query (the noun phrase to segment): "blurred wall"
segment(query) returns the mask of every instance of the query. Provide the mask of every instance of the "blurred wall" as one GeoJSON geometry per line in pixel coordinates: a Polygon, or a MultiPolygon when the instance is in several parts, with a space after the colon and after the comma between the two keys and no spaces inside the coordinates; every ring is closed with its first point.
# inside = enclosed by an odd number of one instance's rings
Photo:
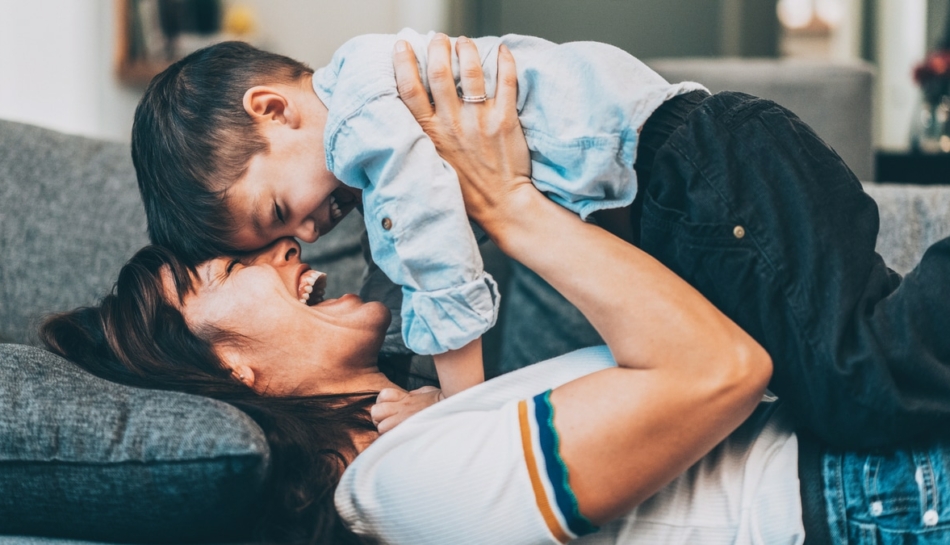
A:
{"type": "Polygon", "coordinates": [[[63,131],[111,139],[126,140],[131,127],[132,116],[140,91],[122,86],[113,76],[114,30],[114,6],[112,0],[43,0],[15,1],[1,0],[0,5],[0,118],[36,124],[63,131]]]}
{"type": "Polygon", "coordinates": [[[946,0],[927,0],[927,35],[926,44],[928,48],[934,47],[945,38],[945,31],[950,29],[947,28],[948,16],[950,16],[950,3],[946,0]]]}
{"type": "Polygon", "coordinates": [[[927,22],[928,0],[875,0],[876,24],[874,31],[876,39],[874,56],[878,70],[875,142],[878,147],[894,151],[904,151],[909,149],[914,118],[918,116],[921,93],[912,76],[915,65],[922,60],[931,44],[927,43],[927,22]]]}
{"type": "MultiPolygon", "coordinates": [[[[114,75],[116,25],[114,0],[0,0],[0,118],[35,124],[62,131],[121,141],[129,140],[134,110],[143,90],[121,84],[114,75]]],[[[347,39],[358,34],[376,32],[395,32],[406,26],[426,30],[447,27],[450,11],[447,7],[453,0],[226,0],[226,3],[248,5],[255,10],[259,32],[258,44],[304,61],[316,68],[328,62],[334,50],[347,39]]]]}
{"type": "Polygon", "coordinates": [[[371,33],[394,33],[405,27],[411,27],[422,32],[430,30],[445,30],[449,25],[451,0],[231,0],[231,3],[251,6],[256,13],[260,30],[260,46],[308,63],[312,67],[317,68],[328,63],[334,51],[347,40],[358,34],[371,33]]]}
{"type": "Polygon", "coordinates": [[[774,0],[543,0],[467,0],[464,7],[470,14],[467,32],[475,35],[514,33],[537,35],[558,42],[581,40],[596,40],[611,43],[641,58],[697,56],[776,56],[778,52],[778,23],[774,0]]]}

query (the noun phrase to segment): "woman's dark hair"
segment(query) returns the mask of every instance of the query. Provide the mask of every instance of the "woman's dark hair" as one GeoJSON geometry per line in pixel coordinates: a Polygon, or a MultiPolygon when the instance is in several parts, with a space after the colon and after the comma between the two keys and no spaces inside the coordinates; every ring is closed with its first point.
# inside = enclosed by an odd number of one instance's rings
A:
{"type": "Polygon", "coordinates": [[[244,93],[253,86],[295,82],[314,71],[296,60],[257,49],[247,43],[234,41],[216,44],[197,51],[174,63],[151,81],[135,111],[132,133],[132,157],[147,216],[149,235],[152,243],[170,248],[188,263],[195,264],[233,250],[228,242],[235,231],[234,220],[225,207],[225,190],[244,175],[252,156],[268,152],[268,144],[243,106],[244,93]]]}
{"type": "Polygon", "coordinates": [[[135,387],[179,391],[213,398],[232,404],[252,417],[264,431],[271,449],[271,470],[267,482],[259,537],[267,541],[299,543],[362,543],[345,528],[333,504],[333,494],[347,463],[356,453],[350,431],[375,431],[368,410],[375,398],[375,392],[286,398],[262,396],[235,378],[215,352],[212,343],[227,337],[228,332],[203,330],[196,334],[189,329],[181,312],[166,299],[161,272],[167,267],[175,283],[179,303],[192,287],[192,270],[163,247],[149,246],[139,251],[122,269],[111,294],[94,307],[85,307],[49,318],[41,327],[40,337],[49,349],[102,378],[135,387]]]}

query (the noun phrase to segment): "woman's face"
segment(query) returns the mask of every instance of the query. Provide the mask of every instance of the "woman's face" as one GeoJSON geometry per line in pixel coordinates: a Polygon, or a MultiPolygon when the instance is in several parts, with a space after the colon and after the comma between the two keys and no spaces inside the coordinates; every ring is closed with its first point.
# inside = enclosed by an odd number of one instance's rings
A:
{"type": "MultiPolygon", "coordinates": [[[[308,302],[304,302],[307,286],[312,285],[310,267],[300,261],[300,246],[292,239],[281,239],[264,249],[243,259],[217,258],[198,266],[193,290],[185,296],[181,309],[189,328],[202,337],[216,330],[228,332],[227,339],[215,341],[215,350],[237,378],[264,395],[305,395],[376,390],[389,385],[376,366],[377,355],[390,320],[390,313],[384,305],[375,302],[365,303],[352,293],[336,299],[319,302],[319,282],[308,302]]],[[[174,295],[174,284],[168,272],[165,276],[166,293],[174,295]]]]}

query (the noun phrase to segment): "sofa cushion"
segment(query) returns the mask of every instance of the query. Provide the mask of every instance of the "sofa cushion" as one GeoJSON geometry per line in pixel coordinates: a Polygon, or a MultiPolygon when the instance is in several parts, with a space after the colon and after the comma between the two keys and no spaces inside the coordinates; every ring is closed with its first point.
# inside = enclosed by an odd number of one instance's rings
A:
{"type": "Polygon", "coordinates": [[[225,403],[181,393],[136,389],[105,381],[46,351],[34,347],[0,344],[0,499],[0,534],[27,535],[121,542],[192,542],[234,540],[249,537],[269,462],[269,449],[262,431],[246,414],[225,403]]]}

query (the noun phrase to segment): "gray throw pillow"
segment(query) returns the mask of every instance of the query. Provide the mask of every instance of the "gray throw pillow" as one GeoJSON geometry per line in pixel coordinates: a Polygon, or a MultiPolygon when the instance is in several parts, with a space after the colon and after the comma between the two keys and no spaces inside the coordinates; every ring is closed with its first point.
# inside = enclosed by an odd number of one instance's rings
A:
{"type": "Polygon", "coordinates": [[[131,388],[99,379],[67,361],[39,348],[8,344],[0,347],[0,535],[29,535],[118,542],[219,542],[250,537],[269,464],[269,449],[262,431],[248,416],[226,403],[187,394],[131,388]]]}

